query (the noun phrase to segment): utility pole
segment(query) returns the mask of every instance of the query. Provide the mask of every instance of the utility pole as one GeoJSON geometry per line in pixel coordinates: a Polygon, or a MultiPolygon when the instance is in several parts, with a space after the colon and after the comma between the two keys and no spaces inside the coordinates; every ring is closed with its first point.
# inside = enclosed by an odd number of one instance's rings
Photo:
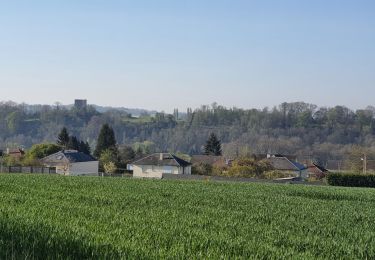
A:
{"type": "Polygon", "coordinates": [[[363,163],[363,174],[366,175],[367,173],[367,156],[365,153],[362,159],[363,163]]]}

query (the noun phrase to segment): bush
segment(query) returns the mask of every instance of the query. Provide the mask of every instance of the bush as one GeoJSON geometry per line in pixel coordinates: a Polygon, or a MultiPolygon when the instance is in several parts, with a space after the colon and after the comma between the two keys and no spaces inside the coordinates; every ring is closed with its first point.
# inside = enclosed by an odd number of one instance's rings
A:
{"type": "Polygon", "coordinates": [[[228,174],[229,177],[242,177],[253,178],[257,177],[256,170],[254,167],[250,166],[244,166],[234,165],[229,169],[228,174]]]}
{"type": "Polygon", "coordinates": [[[375,187],[375,175],[373,174],[363,175],[365,174],[347,174],[331,173],[327,175],[327,181],[329,185],[334,186],[357,187],[375,187]]]}
{"type": "Polygon", "coordinates": [[[193,165],[192,170],[192,174],[195,175],[212,175],[213,171],[213,167],[209,164],[204,163],[200,163],[196,165],[193,165]]]}
{"type": "Polygon", "coordinates": [[[103,167],[104,167],[104,169],[105,173],[109,174],[113,174],[117,172],[118,168],[117,170],[117,167],[114,162],[107,162],[109,163],[105,163],[103,167]]]}
{"type": "Polygon", "coordinates": [[[229,169],[228,174],[229,176],[234,177],[240,177],[259,178],[263,178],[264,173],[268,171],[272,170],[272,167],[266,160],[258,161],[252,158],[248,158],[244,157],[246,158],[240,158],[236,160],[233,162],[233,166],[229,169]]]}
{"type": "Polygon", "coordinates": [[[59,146],[55,144],[44,143],[42,144],[37,144],[33,145],[29,151],[27,151],[23,159],[22,160],[22,165],[25,166],[41,166],[41,164],[39,160],[45,157],[53,154],[59,152],[62,148],[59,146]]]}

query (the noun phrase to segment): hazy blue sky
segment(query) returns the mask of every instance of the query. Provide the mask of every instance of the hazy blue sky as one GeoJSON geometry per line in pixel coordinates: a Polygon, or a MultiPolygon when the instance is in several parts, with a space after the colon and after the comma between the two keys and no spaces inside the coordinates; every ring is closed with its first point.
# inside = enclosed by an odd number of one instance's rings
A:
{"type": "Polygon", "coordinates": [[[0,2],[0,100],[14,100],[19,102],[52,104],[56,101],[71,103],[74,98],[87,98],[91,104],[137,107],[170,111],[175,107],[182,109],[217,102],[226,106],[249,107],[259,107],[276,105],[284,101],[304,101],[322,105],[343,104],[353,108],[375,105],[375,0],[191,0],[187,1],[177,0],[44,0],[13,0],[0,2]]]}

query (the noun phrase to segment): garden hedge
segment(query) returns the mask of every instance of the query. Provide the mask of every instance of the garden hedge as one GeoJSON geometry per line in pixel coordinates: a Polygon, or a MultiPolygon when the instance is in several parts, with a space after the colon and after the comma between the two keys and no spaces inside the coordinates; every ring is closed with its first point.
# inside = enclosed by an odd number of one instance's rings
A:
{"type": "Polygon", "coordinates": [[[331,173],[327,175],[327,180],[329,185],[334,186],[356,187],[375,187],[375,175],[373,174],[363,175],[365,174],[345,174],[335,173],[331,173]]]}

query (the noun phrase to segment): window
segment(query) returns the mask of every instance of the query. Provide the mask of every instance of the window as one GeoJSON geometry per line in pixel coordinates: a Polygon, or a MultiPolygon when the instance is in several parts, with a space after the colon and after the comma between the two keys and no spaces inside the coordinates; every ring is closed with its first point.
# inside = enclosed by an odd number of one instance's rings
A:
{"type": "Polygon", "coordinates": [[[163,169],[163,174],[172,174],[173,172],[173,167],[171,166],[164,166],[163,169]]]}

